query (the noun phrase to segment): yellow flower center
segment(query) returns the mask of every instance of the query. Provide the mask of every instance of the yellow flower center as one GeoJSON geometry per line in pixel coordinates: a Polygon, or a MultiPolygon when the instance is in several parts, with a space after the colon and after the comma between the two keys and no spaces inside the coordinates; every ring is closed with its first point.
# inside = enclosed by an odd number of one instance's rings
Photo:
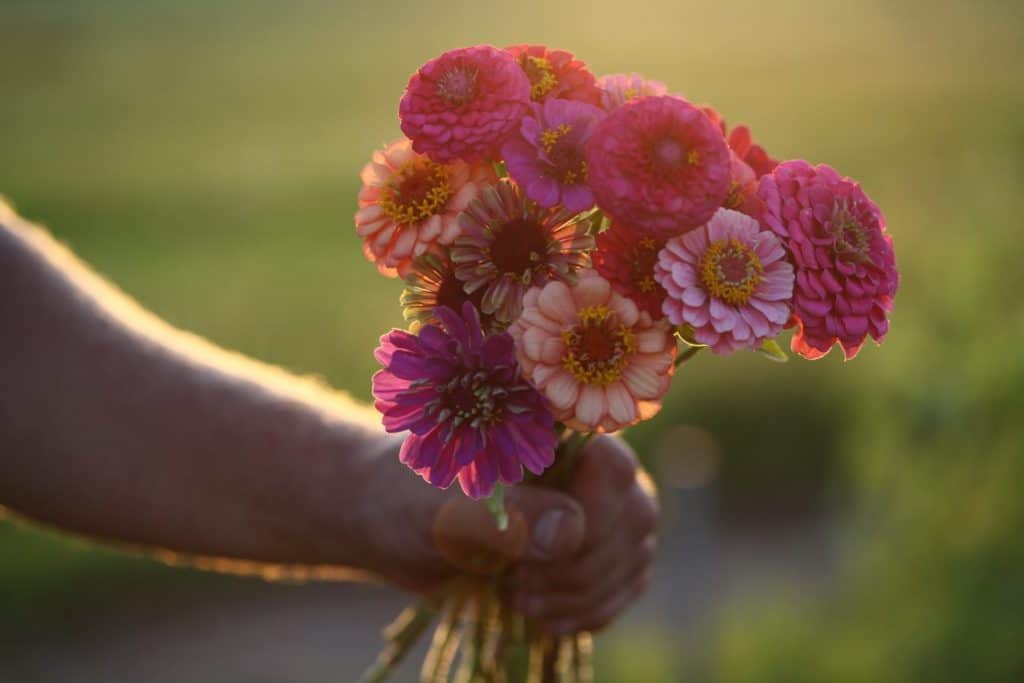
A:
{"type": "Polygon", "coordinates": [[[397,224],[407,224],[419,222],[443,211],[453,193],[447,167],[425,158],[421,157],[405,163],[394,175],[383,191],[379,204],[380,208],[397,224]]]}
{"type": "Polygon", "coordinates": [[[729,304],[738,306],[746,304],[762,279],[763,267],[759,259],[752,249],[735,238],[713,242],[704,254],[700,262],[700,276],[701,282],[708,294],[729,304]]]}
{"type": "Polygon", "coordinates": [[[738,181],[732,180],[725,200],[723,203],[723,207],[735,210],[742,206],[744,200],[743,193],[743,187],[738,181]]]}
{"type": "Polygon", "coordinates": [[[618,316],[605,305],[587,307],[579,311],[577,324],[572,328],[563,332],[562,337],[566,349],[562,357],[562,364],[580,383],[607,386],[619,380],[631,357],[637,350],[634,332],[619,321],[618,316]]]}
{"type": "Polygon", "coordinates": [[[539,101],[559,84],[549,59],[523,54],[519,60],[521,66],[528,77],[531,84],[531,100],[539,101]]]}
{"type": "Polygon", "coordinates": [[[541,146],[546,153],[551,153],[556,143],[567,135],[573,129],[569,124],[563,123],[556,127],[547,129],[542,132],[540,138],[540,142],[541,146]]]}

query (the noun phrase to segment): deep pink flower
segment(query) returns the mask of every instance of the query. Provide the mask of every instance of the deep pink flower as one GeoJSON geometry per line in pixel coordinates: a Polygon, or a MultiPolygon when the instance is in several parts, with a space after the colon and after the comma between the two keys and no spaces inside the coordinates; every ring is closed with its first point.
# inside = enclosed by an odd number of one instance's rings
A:
{"type": "Polygon", "coordinates": [[[605,113],[600,108],[586,103],[559,99],[549,99],[541,103],[535,103],[528,115],[523,118],[517,133],[512,135],[502,147],[502,157],[512,178],[526,190],[527,195],[542,207],[551,208],[560,203],[571,212],[578,213],[594,206],[594,196],[587,183],[588,171],[585,154],[585,143],[605,113]]]}
{"type": "Polygon", "coordinates": [[[493,158],[505,138],[514,130],[530,101],[530,82],[510,53],[488,45],[480,45],[447,52],[423,65],[411,78],[398,107],[402,131],[410,138],[416,151],[442,163],[458,159],[470,162],[493,158]]]}
{"type": "Polygon", "coordinates": [[[601,94],[597,87],[594,75],[587,69],[585,64],[568,51],[556,49],[550,49],[543,45],[531,45],[526,44],[511,46],[505,49],[513,55],[530,81],[532,101],[539,102],[557,98],[598,104],[601,94]]]}
{"type": "Polygon", "coordinates": [[[523,466],[538,476],[553,462],[557,440],[553,418],[540,394],[521,377],[511,336],[507,333],[483,335],[474,307],[466,303],[461,317],[446,307],[434,312],[441,325],[424,325],[417,336],[397,329],[383,336],[374,356],[385,367],[373,376],[373,392],[387,432],[411,432],[401,447],[399,459],[436,487],[447,488],[457,476],[464,492],[475,499],[489,496],[498,480],[511,484],[521,482],[523,466]]]}
{"type": "Polygon", "coordinates": [[[600,123],[587,144],[587,154],[590,182],[598,206],[613,218],[653,237],[667,238],[696,228],[706,223],[726,198],[730,182],[730,153],[722,133],[700,109],[682,98],[673,96],[653,96],[635,99],[615,109],[600,123]]]}
{"type": "Polygon", "coordinates": [[[841,176],[828,165],[813,166],[805,160],[783,162],[772,173],[760,179],[759,196],[764,204],[761,222],[781,237],[796,266],[793,307],[799,328],[791,343],[791,350],[809,359],[822,358],[838,341],[847,360],[855,357],[868,335],[880,344],[889,329],[888,320],[899,279],[891,237],[886,233],[883,215],[855,181],[841,176]]]}
{"type": "Polygon", "coordinates": [[[598,85],[602,92],[601,97],[601,105],[606,111],[610,111],[638,97],[668,95],[668,89],[666,85],[659,81],[648,79],[637,73],[628,74],[612,74],[603,76],[598,79],[598,85]]]}
{"type": "Polygon", "coordinates": [[[669,240],[660,253],[654,275],[667,292],[663,311],[673,325],[690,325],[697,342],[708,345],[716,354],[728,354],[743,348],[755,348],[780,333],[789,319],[794,277],[793,269],[778,237],[769,230],[762,230],[756,220],[736,211],[720,208],[706,226],[669,240]]]}
{"type": "Polygon", "coordinates": [[[740,124],[729,131],[725,121],[712,107],[704,106],[703,111],[721,130],[726,137],[730,150],[731,178],[729,191],[723,204],[724,208],[737,210],[755,218],[761,214],[761,204],[757,194],[759,178],[772,171],[780,163],[766,153],[765,149],[754,142],[748,127],[740,124]]]}
{"type": "Polygon", "coordinates": [[[611,228],[600,233],[596,239],[597,248],[591,255],[594,268],[613,285],[616,291],[632,300],[656,321],[664,317],[662,306],[666,296],[665,290],[654,278],[659,251],[665,246],[665,241],[641,234],[619,223],[614,223],[611,228]]]}

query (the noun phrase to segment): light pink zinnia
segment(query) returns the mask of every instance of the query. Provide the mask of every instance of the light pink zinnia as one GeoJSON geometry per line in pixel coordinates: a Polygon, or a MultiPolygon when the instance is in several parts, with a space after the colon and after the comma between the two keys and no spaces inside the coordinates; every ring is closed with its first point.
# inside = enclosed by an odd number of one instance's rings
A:
{"type": "Polygon", "coordinates": [[[504,139],[514,130],[530,101],[530,82],[511,53],[490,46],[480,45],[447,52],[423,65],[411,78],[398,108],[402,131],[411,139],[415,150],[443,163],[457,159],[472,162],[493,158],[504,139]]]}
{"type": "Polygon", "coordinates": [[[640,97],[615,109],[598,126],[588,142],[587,152],[590,183],[598,206],[614,219],[653,237],[666,238],[687,232],[706,223],[725,199],[730,186],[730,159],[728,147],[720,129],[698,108],[679,96],[640,97]]]}
{"type": "Polygon", "coordinates": [[[588,184],[588,170],[585,153],[585,143],[605,113],[600,108],[586,103],[559,99],[551,99],[533,105],[530,114],[524,117],[517,132],[502,146],[502,157],[512,178],[525,189],[528,196],[543,207],[549,208],[561,204],[570,211],[576,214],[594,206],[594,196],[588,184]]]}
{"type": "Polygon", "coordinates": [[[697,342],[707,345],[717,354],[728,354],[743,348],[755,348],[780,333],[789,319],[794,277],[793,270],[780,241],[770,230],[761,230],[757,221],[737,211],[719,209],[706,226],[668,241],[660,253],[654,276],[668,293],[662,308],[674,325],[690,325],[697,342]]]}
{"type": "Polygon", "coordinates": [[[886,233],[883,215],[855,181],[841,176],[828,165],[813,166],[806,161],[796,160],[783,163],[760,180],[759,195],[765,206],[760,221],[781,237],[792,256],[796,267],[793,308],[799,329],[791,341],[791,350],[809,359],[822,358],[838,341],[847,360],[855,357],[868,335],[881,344],[889,328],[888,315],[891,311],[899,279],[891,237],[886,233]]]}
{"type": "Polygon", "coordinates": [[[556,419],[578,431],[613,432],[651,417],[658,412],[674,371],[675,343],[666,321],[654,322],[646,312],[641,312],[633,301],[615,292],[609,282],[592,270],[586,270],[572,287],[558,280],[529,290],[525,296],[523,313],[510,330],[516,342],[517,355],[525,377],[546,396],[556,419]]]}
{"type": "Polygon", "coordinates": [[[570,52],[558,49],[551,49],[543,45],[534,45],[525,44],[511,46],[505,49],[515,57],[531,84],[531,99],[536,102],[558,99],[579,101],[597,105],[602,94],[596,84],[596,79],[583,62],[579,60],[570,52]]]}
{"type": "Polygon", "coordinates": [[[610,111],[629,101],[639,97],[668,95],[668,88],[664,83],[652,79],[648,79],[637,73],[613,74],[603,76],[598,79],[598,86],[601,90],[601,105],[606,111],[610,111]]]}
{"type": "Polygon", "coordinates": [[[409,140],[401,139],[373,153],[372,159],[360,172],[363,185],[359,195],[355,224],[357,233],[363,240],[363,252],[383,275],[407,277],[412,269],[412,260],[439,245],[450,244],[459,233],[456,217],[483,188],[497,181],[490,165],[471,166],[459,161],[448,164],[439,164],[413,151],[409,140]]]}

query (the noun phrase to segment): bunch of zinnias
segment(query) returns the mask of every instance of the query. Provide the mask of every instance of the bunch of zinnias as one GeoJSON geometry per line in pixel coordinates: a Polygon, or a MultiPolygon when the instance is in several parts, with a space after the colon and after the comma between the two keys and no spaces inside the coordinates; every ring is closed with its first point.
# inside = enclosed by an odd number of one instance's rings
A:
{"type": "MultiPolygon", "coordinates": [[[[742,125],[729,130],[721,116],[637,74],[596,77],[570,53],[537,45],[496,48],[483,45],[449,51],[423,65],[411,78],[398,106],[403,137],[376,153],[364,169],[355,224],[366,254],[382,274],[406,279],[402,302],[411,330],[392,330],[381,339],[373,391],[387,431],[408,433],[399,458],[430,484],[444,489],[457,480],[467,496],[487,499],[502,524],[501,484],[552,484],[549,468],[563,471],[589,434],[620,430],[657,414],[677,366],[704,347],[721,356],[752,348],[785,359],[774,339],[786,328],[795,328],[790,349],[808,359],[820,358],[838,343],[847,359],[854,358],[867,338],[882,342],[899,280],[892,245],[881,213],[856,182],[823,165],[772,159],[742,125]]],[[[392,642],[367,679],[382,679],[443,601],[445,615],[424,668],[424,680],[445,681],[464,629],[460,680],[505,680],[508,663],[480,653],[507,652],[516,617],[505,613],[483,584],[430,599],[390,632],[392,642]]],[[[555,643],[535,635],[531,670],[539,677],[558,655],[583,677],[590,640],[584,634],[555,643]]]]}

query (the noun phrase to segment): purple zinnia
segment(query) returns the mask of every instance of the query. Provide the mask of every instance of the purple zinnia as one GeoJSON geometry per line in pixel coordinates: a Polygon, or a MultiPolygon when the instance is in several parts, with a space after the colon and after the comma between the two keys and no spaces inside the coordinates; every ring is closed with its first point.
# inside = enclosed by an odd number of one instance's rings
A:
{"type": "Polygon", "coordinates": [[[526,189],[527,195],[543,207],[550,208],[560,203],[575,214],[594,206],[594,196],[588,184],[588,171],[584,144],[605,114],[599,107],[583,102],[559,99],[549,99],[541,103],[532,104],[531,112],[523,118],[517,133],[507,140],[502,148],[502,156],[513,179],[526,189]]]}
{"type": "Polygon", "coordinates": [[[397,328],[383,336],[374,356],[385,367],[373,376],[373,392],[387,432],[411,431],[400,449],[400,460],[437,488],[447,488],[457,475],[464,493],[475,499],[489,497],[498,481],[513,484],[523,480],[522,466],[539,475],[553,462],[557,440],[553,418],[540,394],[522,378],[515,356],[514,342],[508,332],[484,336],[476,309],[468,302],[463,305],[462,317],[448,307],[439,307],[434,314],[441,324],[424,325],[417,336],[397,328]]]}

